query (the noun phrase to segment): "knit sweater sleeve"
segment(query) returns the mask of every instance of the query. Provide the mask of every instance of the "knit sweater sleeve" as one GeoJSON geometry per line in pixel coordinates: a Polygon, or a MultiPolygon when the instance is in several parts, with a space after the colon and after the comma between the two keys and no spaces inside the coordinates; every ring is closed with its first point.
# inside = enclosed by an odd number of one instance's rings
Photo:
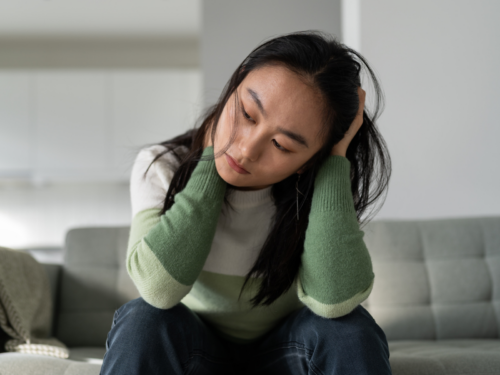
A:
{"type": "MultiPolygon", "coordinates": [[[[168,160],[159,160],[153,164],[144,179],[143,175],[153,158],[147,153],[140,153],[134,163],[131,180],[131,194],[133,217],[131,226],[126,259],[127,270],[143,299],[157,308],[166,309],[173,307],[189,292],[198,277],[209,254],[225,192],[226,184],[217,173],[214,161],[199,161],[184,189],[175,195],[174,204],[163,215],[159,216],[173,172],[166,164],[168,160]]],[[[213,155],[213,147],[207,147],[201,156],[213,155]]]]}
{"type": "Polygon", "coordinates": [[[350,172],[350,162],[346,157],[331,155],[321,167],[315,182],[308,227],[306,231],[304,246],[298,278],[297,287],[298,298],[315,313],[326,318],[335,318],[343,316],[349,313],[369,296],[373,287],[374,279],[371,258],[363,239],[364,233],[359,227],[351,191],[350,172]]]}

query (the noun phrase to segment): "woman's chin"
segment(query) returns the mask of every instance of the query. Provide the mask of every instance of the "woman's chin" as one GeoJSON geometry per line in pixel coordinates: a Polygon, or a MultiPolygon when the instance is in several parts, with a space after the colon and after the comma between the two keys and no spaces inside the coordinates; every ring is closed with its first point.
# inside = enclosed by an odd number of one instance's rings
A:
{"type": "Polygon", "coordinates": [[[231,173],[232,172],[227,173],[226,171],[219,171],[218,169],[219,175],[227,184],[237,187],[248,187],[248,181],[246,184],[237,174],[236,176],[237,172],[231,173]]]}
{"type": "Polygon", "coordinates": [[[234,177],[235,176],[227,176],[219,174],[224,181],[229,185],[230,185],[235,188],[241,190],[259,190],[267,187],[271,185],[268,185],[258,186],[254,185],[250,185],[248,181],[246,182],[234,177]]]}
{"type": "Polygon", "coordinates": [[[235,187],[244,189],[245,188],[252,189],[252,185],[251,187],[248,180],[249,174],[241,174],[229,168],[225,168],[222,166],[218,166],[216,162],[216,168],[219,175],[226,183],[235,187]],[[247,181],[245,181],[245,176],[247,177],[247,181]]]}

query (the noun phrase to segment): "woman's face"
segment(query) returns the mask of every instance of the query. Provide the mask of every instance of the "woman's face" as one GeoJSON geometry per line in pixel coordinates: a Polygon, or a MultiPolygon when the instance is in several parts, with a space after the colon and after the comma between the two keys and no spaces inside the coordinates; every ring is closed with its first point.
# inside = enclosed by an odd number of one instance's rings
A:
{"type": "Polygon", "coordinates": [[[215,160],[217,170],[222,179],[233,186],[246,190],[255,190],[264,188],[283,180],[294,173],[301,172],[301,167],[322,147],[323,143],[319,136],[322,126],[322,118],[323,104],[320,94],[296,74],[282,66],[267,66],[251,71],[241,83],[237,89],[239,101],[235,104],[235,93],[230,97],[224,108],[218,124],[214,141],[214,153],[220,151],[229,141],[236,121],[237,122],[235,138],[226,153],[215,160]],[[236,106],[241,106],[239,111],[236,106]]]}

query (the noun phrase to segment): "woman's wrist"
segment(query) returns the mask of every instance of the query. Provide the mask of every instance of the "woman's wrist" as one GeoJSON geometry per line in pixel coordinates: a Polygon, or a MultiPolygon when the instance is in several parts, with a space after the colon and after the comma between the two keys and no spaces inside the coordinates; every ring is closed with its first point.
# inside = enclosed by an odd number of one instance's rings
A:
{"type": "Polygon", "coordinates": [[[350,212],[354,208],[351,187],[350,173],[351,165],[348,159],[332,153],[324,162],[320,168],[315,180],[315,187],[311,210],[330,211],[339,211],[350,212]]]}
{"type": "MultiPolygon", "coordinates": [[[[217,171],[214,158],[207,158],[209,159],[200,160],[193,171],[187,185],[196,190],[203,191],[213,197],[219,197],[222,193],[222,197],[226,189],[226,183],[220,176],[217,171]]],[[[201,157],[214,156],[213,146],[207,146],[203,151],[201,157]]]]}

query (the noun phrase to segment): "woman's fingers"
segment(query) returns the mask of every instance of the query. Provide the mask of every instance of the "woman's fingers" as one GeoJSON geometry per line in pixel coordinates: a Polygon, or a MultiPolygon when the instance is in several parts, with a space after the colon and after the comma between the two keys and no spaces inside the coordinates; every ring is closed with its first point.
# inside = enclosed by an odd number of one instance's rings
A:
{"type": "Polygon", "coordinates": [[[365,103],[366,93],[361,87],[358,87],[359,104],[358,111],[355,118],[350,126],[348,130],[345,134],[345,136],[353,138],[354,136],[361,126],[363,122],[363,115],[365,103]]]}
{"type": "Polygon", "coordinates": [[[357,114],[354,123],[360,127],[362,125],[363,119],[363,115],[365,103],[366,93],[361,87],[358,87],[359,103],[358,113],[357,114]]]}
{"type": "Polygon", "coordinates": [[[359,102],[359,106],[358,111],[355,117],[348,130],[344,135],[341,141],[334,145],[331,152],[332,155],[336,155],[345,156],[350,143],[360,128],[363,123],[363,117],[365,101],[366,93],[361,87],[358,87],[359,102]]]}

